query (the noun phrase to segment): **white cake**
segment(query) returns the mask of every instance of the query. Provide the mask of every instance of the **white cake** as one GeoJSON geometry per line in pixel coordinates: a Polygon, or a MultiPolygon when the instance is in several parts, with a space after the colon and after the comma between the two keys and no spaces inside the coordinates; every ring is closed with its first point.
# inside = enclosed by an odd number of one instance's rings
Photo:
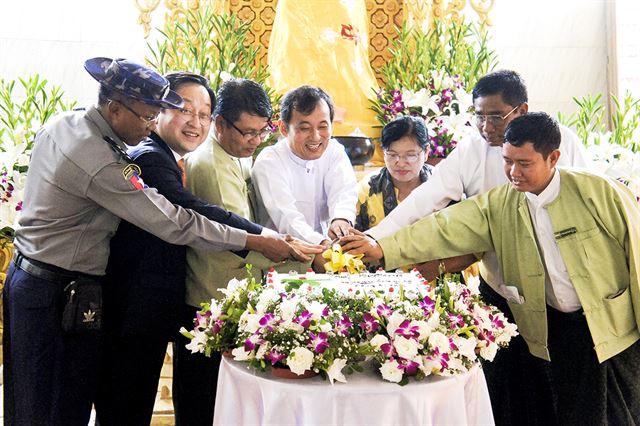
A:
{"type": "Polygon", "coordinates": [[[398,291],[401,285],[406,289],[414,289],[420,286],[428,285],[428,283],[416,269],[411,270],[413,271],[407,272],[399,271],[390,273],[380,270],[374,273],[365,272],[357,274],[342,273],[334,274],[319,274],[309,270],[303,274],[293,271],[287,274],[279,273],[273,269],[269,271],[266,278],[266,285],[282,292],[288,283],[292,283],[314,287],[334,289],[347,293],[361,290],[367,293],[373,290],[388,292],[393,292],[398,291]]]}

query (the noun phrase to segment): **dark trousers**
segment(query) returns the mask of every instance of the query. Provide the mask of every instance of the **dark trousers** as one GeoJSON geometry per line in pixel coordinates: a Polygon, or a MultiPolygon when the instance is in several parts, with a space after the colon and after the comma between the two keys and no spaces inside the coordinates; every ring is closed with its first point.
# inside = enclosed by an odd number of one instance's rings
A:
{"type": "MultiPolygon", "coordinates": [[[[511,425],[517,426],[524,425],[553,425],[557,424],[555,417],[555,399],[552,386],[550,363],[530,354],[525,340],[521,336],[517,336],[511,340],[508,347],[499,350],[492,362],[483,361],[482,364],[489,391],[496,426],[511,425]]],[[[485,301],[501,310],[510,322],[514,322],[513,316],[505,299],[493,290],[485,282],[481,280],[480,293],[485,301]]]]}
{"type": "Polygon", "coordinates": [[[33,276],[11,264],[3,294],[4,314],[3,354],[4,358],[4,416],[6,425],[86,425],[89,421],[92,403],[96,393],[102,341],[101,333],[74,335],[64,333],[61,327],[62,313],[65,302],[64,289],[68,282],[54,282],[33,276]]]}
{"type": "Polygon", "coordinates": [[[585,316],[581,313],[564,313],[547,306],[549,337],[549,349],[554,387],[558,396],[558,420],[561,425],[594,425],[628,426],[640,424],[640,341],[636,342],[624,351],[601,363],[598,362],[585,316]]]}
{"type": "MultiPolygon", "coordinates": [[[[218,374],[221,358],[219,352],[212,352],[211,357],[207,357],[200,353],[193,354],[185,346],[190,341],[181,335],[174,344],[173,397],[176,426],[198,426],[203,425],[210,426],[213,422],[214,411],[218,374]]],[[[185,304],[184,308],[182,325],[188,330],[193,329],[193,321],[198,310],[185,304]]]]}
{"type": "Polygon", "coordinates": [[[113,333],[108,333],[102,369],[98,395],[96,402],[96,412],[98,421],[101,426],[149,425],[151,421],[162,367],[168,342],[165,338],[157,338],[141,336],[123,336],[113,333]]]}

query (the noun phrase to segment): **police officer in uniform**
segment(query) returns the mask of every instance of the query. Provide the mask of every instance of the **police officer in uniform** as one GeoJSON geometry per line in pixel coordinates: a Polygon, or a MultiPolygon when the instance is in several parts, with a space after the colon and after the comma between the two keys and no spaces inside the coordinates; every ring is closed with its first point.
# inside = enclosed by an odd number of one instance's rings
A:
{"type": "MultiPolygon", "coordinates": [[[[308,261],[303,251],[316,253],[316,248],[308,246],[299,250],[280,237],[254,235],[213,222],[190,210],[175,206],[153,189],[146,187],[124,150],[149,136],[155,125],[160,108],[180,108],[184,100],[170,89],[166,79],[150,69],[125,59],[92,58],[85,62],[85,68],[100,84],[97,106],[87,110],[63,113],[50,120],[37,132],[25,189],[24,208],[16,232],[14,261],[10,268],[4,293],[4,414],[6,424],[87,425],[95,394],[102,339],[100,331],[79,333],[62,331],[63,310],[70,297],[69,286],[73,281],[91,279],[99,282],[104,274],[109,254],[109,241],[114,234],[121,218],[171,243],[213,250],[258,250],[276,262],[290,257],[308,261]]],[[[94,317],[89,313],[82,321],[93,321],[94,317]]]]}

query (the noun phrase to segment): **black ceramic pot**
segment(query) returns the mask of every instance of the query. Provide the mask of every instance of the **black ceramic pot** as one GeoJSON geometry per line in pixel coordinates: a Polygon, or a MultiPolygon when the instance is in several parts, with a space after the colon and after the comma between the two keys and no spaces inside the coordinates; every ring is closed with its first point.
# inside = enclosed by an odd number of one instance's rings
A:
{"type": "Polygon", "coordinates": [[[334,136],[334,138],[344,146],[352,165],[363,165],[369,161],[373,156],[375,147],[371,139],[365,136],[334,136]]]}

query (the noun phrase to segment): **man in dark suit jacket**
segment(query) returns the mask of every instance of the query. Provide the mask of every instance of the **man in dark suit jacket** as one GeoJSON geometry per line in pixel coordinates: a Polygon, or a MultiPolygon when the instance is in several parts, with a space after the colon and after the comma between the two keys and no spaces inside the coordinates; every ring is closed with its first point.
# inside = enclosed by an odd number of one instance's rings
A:
{"type": "MultiPolygon", "coordinates": [[[[104,305],[105,319],[108,329],[107,353],[103,363],[103,373],[96,407],[99,421],[102,426],[115,425],[141,425],[150,423],[167,344],[177,338],[185,297],[186,247],[167,243],[123,220],[111,242],[111,251],[104,290],[104,305]]],[[[196,74],[175,73],[166,76],[173,90],[182,94],[185,100],[184,107],[174,112],[164,111],[159,115],[157,128],[150,139],[129,150],[129,155],[142,171],[142,176],[146,184],[155,188],[173,203],[196,211],[218,222],[257,234],[273,232],[242,217],[199,199],[184,188],[183,156],[198,147],[207,136],[211,123],[211,116],[215,103],[215,97],[206,79],[196,74]]],[[[297,241],[292,241],[292,251],[319,251],[297,241]]],[[[246,257],[246,251],[237,253],[246,257]]]]}

